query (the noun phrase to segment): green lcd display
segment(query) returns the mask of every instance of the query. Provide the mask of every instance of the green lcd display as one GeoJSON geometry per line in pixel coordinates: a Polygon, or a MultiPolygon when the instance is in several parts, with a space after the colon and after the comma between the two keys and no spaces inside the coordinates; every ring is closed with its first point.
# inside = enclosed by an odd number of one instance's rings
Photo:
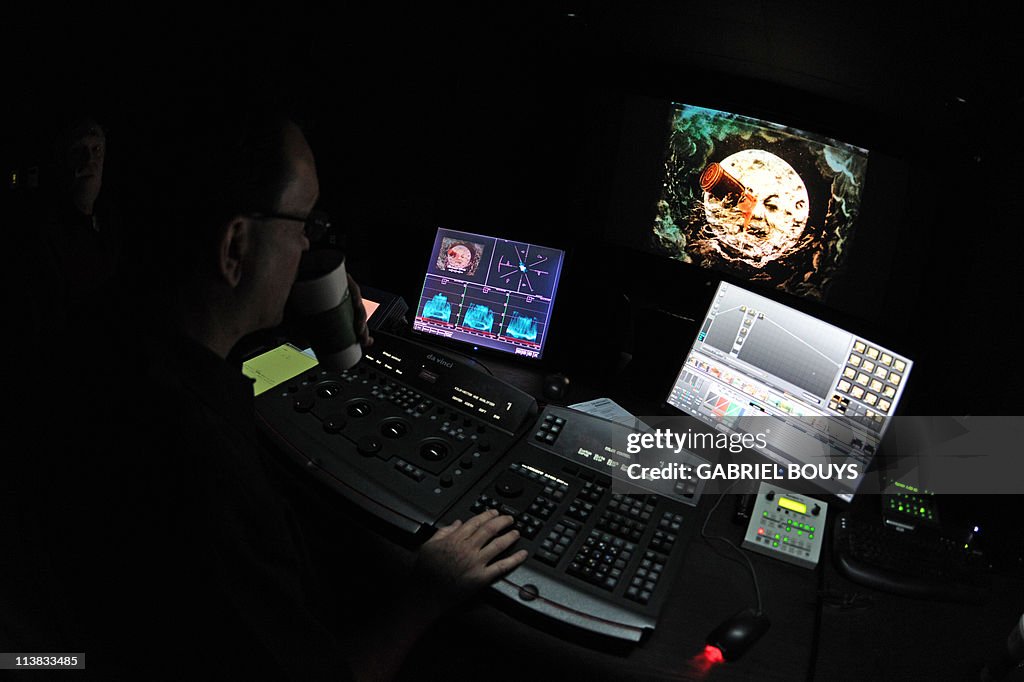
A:
{"type": "Polygon", "coordinates": [[[780,497],[778,504],[781,507],[802,514],[807,514],[807,505],[803,503],[784,497],[780,497]]]}

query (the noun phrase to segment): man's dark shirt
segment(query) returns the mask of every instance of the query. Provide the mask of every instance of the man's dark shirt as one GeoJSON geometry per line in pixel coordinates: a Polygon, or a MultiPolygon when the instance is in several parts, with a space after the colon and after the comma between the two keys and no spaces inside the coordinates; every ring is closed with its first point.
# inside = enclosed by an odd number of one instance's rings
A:
{"type": "Polygon", "coordinates": [[[121,309],[112,327],[121,333],[83,336],[61,383],[70,389],[48,420],[54,432],[44,437],[37,468],[43,493],[36,500],[56,586],[49,594],[58,602],[67,650],[87,651],[89,670],[145,679],[345,679],[349,674],[336,639],[315,613],[316,595],[298,527],[271,474],[272,457],[259,440],[254,414],[252,384],[237,369],[199,344],[138,321],[140,312],[121,309]]]}
{"type": "Polygon", "coordinates": [[[100,284],[114,276],[121,249],[120,221],[115,212],[105,203],[97,201],[97,211],[92,215],[85,215],[67,204],[45,216],[42,228],[50,256],[62,276],[69,296],[82,287],[98,289],[100,284]]]}

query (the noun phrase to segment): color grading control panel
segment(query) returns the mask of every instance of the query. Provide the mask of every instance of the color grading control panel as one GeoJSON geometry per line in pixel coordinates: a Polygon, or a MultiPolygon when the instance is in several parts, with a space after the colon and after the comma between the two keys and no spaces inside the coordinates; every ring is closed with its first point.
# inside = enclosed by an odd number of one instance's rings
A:
{"type": "Polygon", "coordinates": [[[461,361],[458,357],[376,330],[374,344],[355,367],[341,372],[317,366],[256,397],[257,414],[266,433],[304,469],[351,501],[394,526],[414,534],[437,521],[443,513],[477,483],[534,421],[538,406],[531,396],[461,361]]]}
{"type": "Polygon", "coordinates": [[[646,631],[654,630],[667,597],[677,580],[686,546],[697,525],[694,519],[702,488],[687,495],[629,485],[621,468],[600,454],[612,451],[634,431],[621,424],[578,411],[549,405],[540,415],[536,425],[445,515],[444,522],[465,519],[490,507],[513,517],[521,538],[507,552],[527,549],[531,558],[491,586],[495,591],[525,608],[574,627],[619,640],[640,641],[646,631]]]}

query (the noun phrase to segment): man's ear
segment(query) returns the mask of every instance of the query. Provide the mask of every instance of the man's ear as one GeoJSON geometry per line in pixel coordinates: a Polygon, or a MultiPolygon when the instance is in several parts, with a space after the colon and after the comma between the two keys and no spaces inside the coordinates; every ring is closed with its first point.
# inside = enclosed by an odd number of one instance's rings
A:
{"type": "Polygon", "coordinates": [[[237,287],[243,276],[243,267],[252,244],[252,221],[244,216],[236,216],[223,224],[220,237],[219,250],[218,272],[227,284],[233,288],[237,287]]]}

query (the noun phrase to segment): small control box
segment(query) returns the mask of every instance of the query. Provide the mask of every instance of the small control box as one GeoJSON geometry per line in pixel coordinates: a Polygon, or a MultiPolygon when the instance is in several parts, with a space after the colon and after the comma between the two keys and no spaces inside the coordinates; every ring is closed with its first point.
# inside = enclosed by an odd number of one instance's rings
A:
{"type": "Polygon", "coordinates": [[[899,481],[891,480],[881,496],[881,512],[886,525],[902,531],[910,531],[925,527],[936,529],[941,528],[937,501],[933,493],[899,481]]]}
{"type": "Polygon", "coordinates": [[[807,568],[814,568],[819,560],[827,513],[827,503],[805,495],[794,493],[771,483],[761,481],[753,507],[747,530],[742,546],[747,549],[807,568]]]}

